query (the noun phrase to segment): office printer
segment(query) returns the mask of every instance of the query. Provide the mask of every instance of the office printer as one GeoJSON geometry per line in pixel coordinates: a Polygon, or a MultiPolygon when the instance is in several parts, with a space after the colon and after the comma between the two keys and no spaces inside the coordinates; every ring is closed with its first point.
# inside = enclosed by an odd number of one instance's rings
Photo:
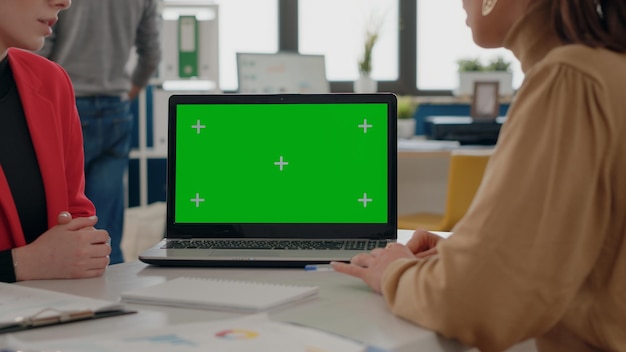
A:
{"type": "Polygon", "coordinates": [[[458,141],[462,145],[492,145],[496,144],[502,123],[505,121],[505,117],[501,116],[494,119],[486,120],[480,120],[467,116],[430,116],[425,119],[424,129],[427,138],[435,140],[447,140],[458,141]]]}

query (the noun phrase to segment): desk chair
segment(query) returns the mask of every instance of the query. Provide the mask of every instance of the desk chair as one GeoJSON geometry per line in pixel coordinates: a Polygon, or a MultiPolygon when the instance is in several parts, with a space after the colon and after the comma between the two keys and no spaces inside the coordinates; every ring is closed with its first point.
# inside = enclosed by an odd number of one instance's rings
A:
{"type": "Polygon", "coordinates": [[[484,173],[485,168],[492,151],[491,149],[485,150],[479,149],[475,150],[460,150],[451,152],[447,186],[447,192],[445,210],[443,214],[421,212],[398,216],[398,229],[415,229],[422,228],[431,231],[450,231],[453,227],[464,215],[469,207],[480,184],[484,173]]]}

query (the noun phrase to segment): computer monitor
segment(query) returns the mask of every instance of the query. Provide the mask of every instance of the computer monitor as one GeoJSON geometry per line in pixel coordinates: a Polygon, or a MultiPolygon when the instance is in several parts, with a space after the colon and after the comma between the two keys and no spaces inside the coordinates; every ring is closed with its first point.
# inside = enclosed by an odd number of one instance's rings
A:
{"type": "Polygon", "coordinates": [[[237,70],[239,87],[238,93],[268,94],[299,93],[297,94],[330,93],[329,83],[326,77],[325,64],[325,59],[323,55],[306,55],[289,52],[279,52],[274,54],[262,53],[237,53],[237,70]]]}

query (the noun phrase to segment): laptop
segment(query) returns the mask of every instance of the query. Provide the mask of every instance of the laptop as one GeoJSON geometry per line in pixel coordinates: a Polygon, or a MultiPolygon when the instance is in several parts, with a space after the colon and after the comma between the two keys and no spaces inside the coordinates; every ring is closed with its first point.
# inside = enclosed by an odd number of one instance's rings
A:
{"type": "Polygon", "coordinates": [[[139,259],[145,263],[164,266],[260,267],[301,267],[333,261],[349,261],[352,256],[395,241],[397,237],[397,99],[392,93],[358,94],[339,93],[335,94],[270,94],[173,95],[169,98],[166,237],[160,243],[140,254],[139,259]]]}

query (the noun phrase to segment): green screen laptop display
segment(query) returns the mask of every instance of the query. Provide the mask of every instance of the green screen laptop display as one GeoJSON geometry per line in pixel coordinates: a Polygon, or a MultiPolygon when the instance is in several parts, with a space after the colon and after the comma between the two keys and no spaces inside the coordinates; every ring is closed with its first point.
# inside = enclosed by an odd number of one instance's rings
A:
{"type": "Polygon", "coordinates": [[[362,100],[357,95],[335,98],[330,95],[293,95],[277,96],[227,95],[210,102],[202,102],[210,98],[199,96],[184,98],[169,108],[176,115],[170,124],[170,157],[169,196],[173,198],[173,224],[395,224],[390,217],[396,215],[395,132],[391,134],[390,110],[389,95],[362,100]]]}

